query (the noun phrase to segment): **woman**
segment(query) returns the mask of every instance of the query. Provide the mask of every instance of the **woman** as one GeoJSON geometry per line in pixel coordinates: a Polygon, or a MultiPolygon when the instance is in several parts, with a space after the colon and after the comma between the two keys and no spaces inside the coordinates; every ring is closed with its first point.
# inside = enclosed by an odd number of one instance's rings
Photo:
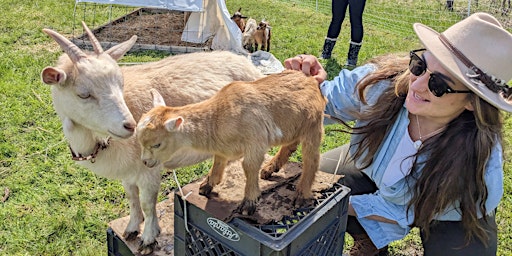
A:
{"type": "Polygon", "coordinates": [[[370,63],[350,71],[344,69],[333,81],[324,81],[328,75],[315,57],[310,55],[301,55],[284,61],[287,68],[300,70],[315,77],[319,81],[322,93],[329,99],[326,113],[344,122],[355,121],[350,144],[323,154],[320,170],[345,174],[344,182],[351,190],[347,231],[355,239],[350,255],[385,255],[388,243],[403,238],[414,227],[419,227],[425,255],[496,255],[497,237],[495,212],[503,193],[502,119],[500,110],[512,112],[511,89],[504,83],[512,79],[512,35],[503,28],[495,18],[485,13],[476,13],[452,26],[440,34],[422,24],[414,24],[414,29],[425,49],[411,51],[408,59],[390,55],[377,58],[370,63]],[[345,152],[349,152],[350,157],[345,157],[345,152]],[[351,165],[346,159],[354,160],[351,165]]]}

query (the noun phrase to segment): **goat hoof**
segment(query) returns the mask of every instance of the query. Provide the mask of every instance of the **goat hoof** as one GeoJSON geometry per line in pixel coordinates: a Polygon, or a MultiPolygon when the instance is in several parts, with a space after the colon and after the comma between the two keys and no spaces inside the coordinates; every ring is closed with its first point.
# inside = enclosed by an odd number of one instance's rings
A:
{"type": "Polygon", "coordinates": [[[123,235],[123,236],[127,241],[134,240],[138,237],[139,232],[138,231],[134,231],[132,232],[125,232],[123,235]]]}
{"type": "Polygon", "coordinates": [[[300,208],[312,206],[314,201],[314,200],[312,197],[311,199],[305,198],[301,196],[298,196],[294,201],[294,205],[296,208],[300,208]]]}
{"type": "Polygon", "coordinates": [[[244,215],[244,212],[249,216],[254,214],[256,210],[256,201],[248,200],[243,200],[241,204],[239,206],[236,211],[237,212],[243,215],[244,215]]]}
{"type": "Polygon", "coordinates": [[[274,172],[265,168],[260,172],[260,178],[266,180],[270,179],[270,178],[272,174],[274,172]]]}
{"type": "Polygon", "coordinates": [[[213,189],[213,187],[207,183],[203,184],[202,184],[199,189],[199,194],[205,196],[209,196],[211,193],[213,189]]]}
{"type": "Polygon", "coordinates": [[[152,253],[158,244],[158,242],[156,241],[147,245],[144,245],[143,241],[141,241],[138,248],[138,252],[142,255],[148,255],[152,253]]]}
{"type": "Polygon", "coordinates": [[[260,174],[260,178],[266,180],[270,179],[270,178],[274,172],[278,172],[279,170],[279,168],[273,164],[269,164],[265,166],[264,166],[261,171],[260,174]]]}

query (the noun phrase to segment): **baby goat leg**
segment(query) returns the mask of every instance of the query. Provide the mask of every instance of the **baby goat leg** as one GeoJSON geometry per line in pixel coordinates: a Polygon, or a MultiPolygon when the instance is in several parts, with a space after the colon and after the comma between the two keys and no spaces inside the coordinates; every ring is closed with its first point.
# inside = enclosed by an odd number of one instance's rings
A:
{"type": "Polygon", "coordinates": [[[199,190],[199,194],[206,196],[209,196],[214,186],[215,186],[221,182],[224,172],[224,170],[227,164],[227,159],[223,157],[216,155],[214,157],[214,162],[211,169],[210,170],[208,175],[205,180],[204,180],[200,186],[199,190]]]}
{"type": "MultiPolygon", "coordinates": [[[[310,199],[313,199],[312,191],[311,191],[315,176],[318,169],[319,161],[320,157],[320,153],[318,149],[321,143],[321,133],[312,133],[305,137],[308,139],[303,139],[302,146],[303,165],[302,172],[301,176],[298,182],[297,189],[297,197],[295,201],[295,206],[305,206],[310,199]]],[[[321,123],[320,125],[320,129],[323,129],[321,123]]]]}
{"type": "Polygon", "coordinates": [[[258,171],[264,159],[264,153],[260,154],[256,154],[246,155],[242,161],[242,165],[246,179],[244,199],[236,211],[242,214],[246,211],[248,215],[253,215],[256,210],[256,205],[261,193],[259,188],[258,179],[258,171]]]}
{"type": "Polygon", "coordinates": [[[260,173],[260,177],[263,179],[267,180],[271,177],[272,173],[277,172],[281,169],[282,166],[288,162],[289,158],[297,149],[299,142],[300,141],[298,141],[291,144],[282,146],[281,148],[278,152],[262,169],[260,173]]]}

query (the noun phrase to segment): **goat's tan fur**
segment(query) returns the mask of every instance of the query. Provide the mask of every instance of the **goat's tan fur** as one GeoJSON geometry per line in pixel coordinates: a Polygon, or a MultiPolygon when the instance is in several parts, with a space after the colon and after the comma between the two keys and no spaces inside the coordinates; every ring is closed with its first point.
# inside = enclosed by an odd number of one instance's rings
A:
{"type": "Polygon", "coordinates": [[[95,53],[85,53],[63,36],[52,30],[47,29],[43,30],[56,41],[66,53],[61,56],[56,66],[44,68],[41,75],[43,82],[51,86],[54,107],[63,123],[63,130],[72,150],[83,155],[91,154],[96,146],[108,144],[108,147],[100,151],[94,161],[81,161],[77,163],[104,177],[121,180],[130,204],[130,220],[123,235],[128,239],[135,239],[140,230],[140,223],[145,222],[140,251],[144,254],[151,253],[160,230],[157,217],[156,206],[160,183],[160,172],[164,164],[167,168],[176,168],[197,163],[211,156],[201,152],[183,151],[171,161],[149,168],[139,160],[141,151],[134,135],[136,122],[142,114],[150,110],[152,106],[152,99],[149,90],[154,87],[160,91],[169,104],[176,106],[199,102],[210,97],[226,84],[236,80],[252,81],[263,76],[247,57],[228,52],[202,52],[172,56],[153,63],[119,67],[116,62],[135,44],[136,36],[129,40],[104,51],[84,22],[84,26],[95,49],[95,53]]]}
{"type": "Polygon", "coordinates": [[[236,23],[242,33],[243,32],[245,31],[246,21],[245,21],[247,17],[243,16],[241,12],[241,8],[239,8],[231,17],[232,20],[236,23]]]}
{"type": "Polygon", "coordinates": [[[256,47],[255,45],[256,50],[260,49],[269,52],[270,50],[271,30],[271,29],[270,25],[264,20],[262,20],[258,25],[256,30],[254,34],[253,35],[255,43],[256,47]]]}
{"type": "Polygon", "coordinates": [[[273,172],[277,171],[287,162],[289,157],[296,149],[299,143],[302,143],[303,170],[297,189],[299,205],[312,196],[311,187],[319,162],[319,149],[323,133],[323,112],[327,101],[321,94],[316,81],[313,77],[307,77],[300,71],[287,70],[279,74],[271,75],[253,82],[234,82],[224,87],[213,97],[203,102],[179,107],[165,107],[157,92],[153,92],[155,108],[142,116],[137,127],[137,138],[142,147],[142,161],[150,163],[170,161],[179,150],[190,149],[214,154],[214,163],[206,179],[200,188],[200,194],[209,195],[215,185],[221,182],[224,169],[228,161],[243,157],[242,165],[247,179],[244,199],[239,208],[240,212],[254,213],[260,192],[258,185],[258,174],[266,152],[273,146],[282,146],[279,152],[261,171],[261,178],[269,178],[273,172]]]}

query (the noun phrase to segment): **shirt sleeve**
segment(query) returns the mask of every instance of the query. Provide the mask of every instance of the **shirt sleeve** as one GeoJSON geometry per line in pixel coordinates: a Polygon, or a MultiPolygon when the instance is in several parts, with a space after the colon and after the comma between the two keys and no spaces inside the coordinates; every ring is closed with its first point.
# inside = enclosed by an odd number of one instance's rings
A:
{"type": "Polygon", "coordinates": [[[489,160],[486,165],[486,171],[484,175],[484,180],[486,184],[488,192],[488,197],[485,205],[486,207],[487,215],[494,211],[497,207],[503,196],[504,190],[503,179],[503,152],[501,144],[498,144],[492,151],[489,160]]]}
{"type": "Polygon", "coordinates": [[[388,201],[381,197],[378,190],[375,194],[355,195],[350,197],[350,202],[356,213],[358,221],[363,227],[377,248],[381,248],[389,244],[390,242],[404,238],[409,232],[411,228],[409,226],[413,220],[412,212],[408,217],[405,205],[398,205],[388,201]],[[377,221],[366,218],[373,215],[380,216],[397,222],[399,224],[394,224],[377,221]]]}
{"type": "Polygon", "coordinates": [[[377,100],[385,89],[391,85],[391,81],[387,80],[382,80],[371,86],[365,91],[365,96],[367,104],[362,103],[357,91],[356,88],[357,83],[376,70],[376,66],[373,64],[365,64],[367,65],[359,66],[352,70],[344,69],[340,71],[339,75],[332,80],[323,82],[320,87],[322,93],[328,100],[325,113],[347,122],[356,120],[355,113],[360,113],[375,104],[377,100]]]}
{"type": "Polygon", "coordinates": [[[353,115],[354,112],[359,112],[361,108],[361,101],[355,88],[357,83],[369,73],[375,70],[375,66],[371,64],[365,64],[367,65],[360,66],[352,70],[344,69],[340,71],[339,75],[332,80],[323,82],[320,87],[322,94],[327,98],[328,102],[325,111],[325,113],[346,121],[353,121],[355,117],[353,115]]]}

